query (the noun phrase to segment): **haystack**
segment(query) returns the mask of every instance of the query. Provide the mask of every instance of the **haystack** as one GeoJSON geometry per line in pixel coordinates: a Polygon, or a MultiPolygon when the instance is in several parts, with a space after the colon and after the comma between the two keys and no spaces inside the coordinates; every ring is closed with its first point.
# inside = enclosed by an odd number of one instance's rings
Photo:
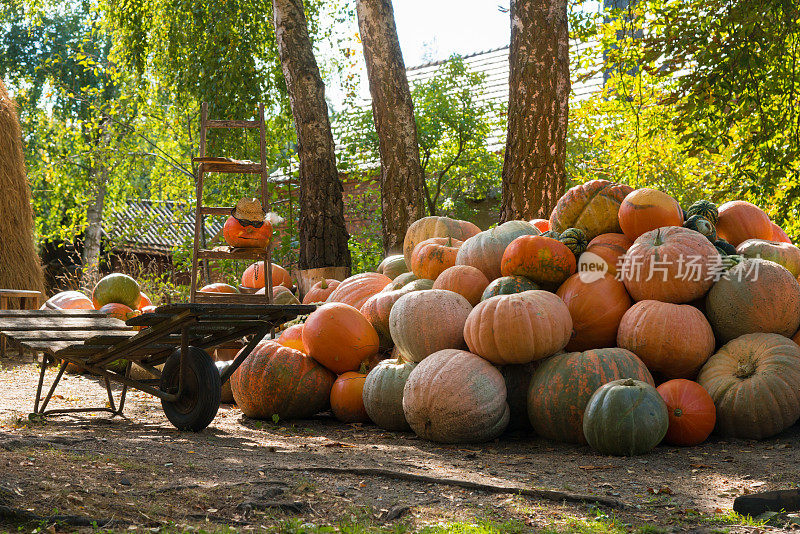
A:
{"type": "Polygon", "coordinates": [[[43,276],[40,261],[34,246],[34,231],[30,189],[27,179],[23,155],[21,131],[18,119],[16,104],[8,95],[5,85],[0,79],[0,288],[33,290],[44,291],[43,276]]]}

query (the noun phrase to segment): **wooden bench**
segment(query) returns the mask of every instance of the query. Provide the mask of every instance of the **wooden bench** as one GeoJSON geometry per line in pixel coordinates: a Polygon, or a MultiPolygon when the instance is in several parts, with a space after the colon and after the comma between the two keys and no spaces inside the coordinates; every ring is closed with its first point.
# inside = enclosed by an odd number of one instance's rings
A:
{"type": "MultiPolygon", "coordinates": [[[[41,292],[37,291],[6,289],[0,289],[0,311],[5,311],[10,309],[29,310],[36,310],[40,307],[43,296],[41,292]],[[18,307],[12,308],[8,307],[12,304],[18,304],[18,307]]],[[[0,358],[6,357],[7,339],[5,335],[0,334],[0,358]]],[[[20,351],[25,350],[20,346],[20,351]]]]}

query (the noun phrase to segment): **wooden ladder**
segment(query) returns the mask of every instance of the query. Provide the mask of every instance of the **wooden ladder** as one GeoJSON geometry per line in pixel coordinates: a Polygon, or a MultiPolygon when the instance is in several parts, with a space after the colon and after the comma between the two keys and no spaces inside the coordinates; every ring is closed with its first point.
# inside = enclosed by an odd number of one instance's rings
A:
{"type": "Polygon", "coordinates": [[[271,304],[273,300],[271,269],[271,254],[272,244],[266,249],[219,247],[212,249],[205,249],[204,236],[205,229],[204,222],[206,216],[230,217],[233,207],[212,207],[203,205],[204,180],[206,173],[260,174],[261,178],[261,203],[264,210],[269,212],[270,202],[268,183],[268,171],[266,163],[266,138],[263,103],[259,105],[257,120],[208,120],[208,102],[202,102],[201,110],[199,157],[193,158],[193,162],[199,163],[196,190],[195,223],[191,280],[190,302],[206,303],[271,304]],[[203,293],[198,291],[198,270],[200,259],[207,263],[210,260],[263,260],[265,268],[265,295],[218,293],[203,293]],[[221,128],[225,129],[242,128],[246,129],[257,128],[260,134],[260,162],[240,161],[206,155],[206,144],[207,130],[211,128],[221,128]]]}

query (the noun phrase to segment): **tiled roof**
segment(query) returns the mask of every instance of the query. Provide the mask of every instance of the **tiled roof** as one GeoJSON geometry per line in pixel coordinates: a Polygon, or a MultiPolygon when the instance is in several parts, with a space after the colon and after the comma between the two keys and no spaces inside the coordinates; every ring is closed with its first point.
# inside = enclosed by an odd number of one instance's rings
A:
{"type": "MultiPolygon", "coordinates": [[[[169,201],[139,200],[128,200],[126,207],[113,213],[103,225],[103,233],[115,249],[137,252],[170,253],[175,246],[192,242],[194,234],[194,214],[193,203],[169,201]]],[[[209,241],[221,231],[224,221],[218,217],[206,217],[206,236],[209,241]]]]}

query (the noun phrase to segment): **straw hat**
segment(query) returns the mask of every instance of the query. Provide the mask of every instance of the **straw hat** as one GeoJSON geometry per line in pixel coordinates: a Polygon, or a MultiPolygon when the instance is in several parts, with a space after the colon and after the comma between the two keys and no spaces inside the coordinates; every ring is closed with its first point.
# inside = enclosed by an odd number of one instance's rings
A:
{"type": "Polygon", "coordinates": [[[263,224],[265,217],[265,213],[259,200],[255,198],[243,198],[238,201],[236,206],[232,212],[232,216],[245,225],[263,224]]]}

